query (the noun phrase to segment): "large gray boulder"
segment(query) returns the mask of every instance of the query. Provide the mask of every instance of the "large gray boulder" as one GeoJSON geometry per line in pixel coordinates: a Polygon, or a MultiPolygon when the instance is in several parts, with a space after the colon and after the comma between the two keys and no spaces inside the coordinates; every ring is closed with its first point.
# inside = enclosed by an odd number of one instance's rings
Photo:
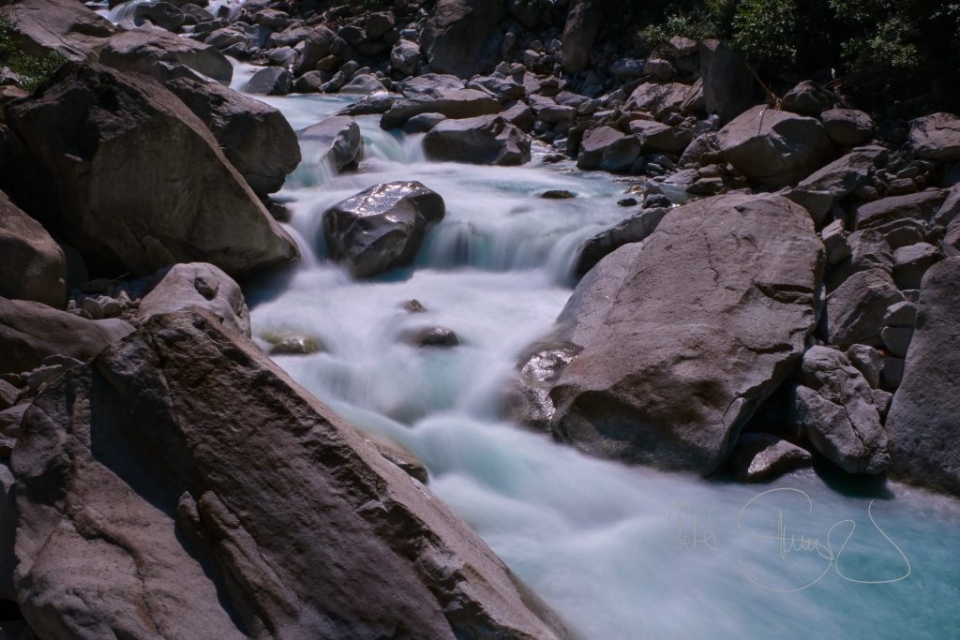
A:
{"type": "Polygon", "coordinates": [[[512,166],[522,165],[530,160],[530,139],[525,133],[499,116],[488,115],[464,119],[446,119],[434,126],[423,139],[423,148],[428,157],[435,160],[463,162],[467,163],[512,166]]]}
{"type": "Polygon", "coordinates": [[[793,422],[820,453],[849,473],[879,474],[886,470],[890,461],[887,445],[887,439],[878,410],[874,403],[872,389],[860,371],[854,367],[843,353],[835,349],[822,346],[814,346],[804,354],[799,377],[800,385],[796,388],[791,413],[793,422]]]}
{"type": "Polygon", "coordinates": [[[68,64],[64,66],[44,89],[7,110],[7,121],[29,148],[30,161],[1,177],[23,208],[79,251],[92,272],[115,276],[128,272],[147,275],[176,262],[204,261],[215,264],[236,277],[286,262],[298,256],[296,244],[277,224],[224,155],[210,131],[176,96],[147,76],[126,75],[99,65],[68,64]]]}
{"type": "Polygon", "coordinates": [[[165,86],[181,99],[200,120],[210,129],[227,158],[240,173],[254,192],[263,196],[277,191],[283,186],[286,176],[294,170],[301,161],[301,153],[296,134],[281,112],[276,108],[219,84],[187,78],[168,81],[165,86]]]}
{"type": "Polygon", "coordinates": [[[704,105],[707,113],[718,116],[721,124],[726,124],[748,109],[754,102],[753,97],[755,82],[754,76],[742,55],[734,51],[730,47],[718,40],[705,40],[699,46],[704,105]]]}
{"type": "Polygon", "coordinates": [[[345,265],[356,277],[372,277],[392,268],[409,264],[414,258],[427,232],[444,218],[445,205],[441,196],[417,181],[388,183],[375,186],[335,205],[323,214],[323,231],[331,259],[345,265]]]}
{"type": "Polygon", "coordinates": [[[579,248],[577,260],[574,269],[574,275],[581,278],[602,259],[623,245],[642,241],[653,233],[666,214],[671,210],[667,207],[657,207],[643,210],[623,220],[612,227],[601,232],[583,242],[579,248]]]}
{"type": "Polygon", "coordinates": [[[890,442],[891,474],[913,483],[960,495],[960,443],[956,436],[960,411],[960,352],[960,324],[956,321],[960,314],[960,256],[945,260],[931,267],[923,279],[914,334],[906,360],[902,383],[895,394],[886,425],[890,442]]]}
{"type": "Polygon", "coordinates": [[[577,73],[585,69],[588,65],[593,45],[602,25],[602,13],[600,7],[600,3],[595,0],[574,0],[570,6],[562,37],[561,62],[564,71],[571,74],[577,73]]]}
{"type": "Polygon", "coordinates": [[[122,32],[112,37],[100,53],[99,62],[120,71],[142,73],[163,81],[181,76],[183,72],[176,67],[183,66],[225,85],[229,84],[234,70],[228,59],[215,47],[160,30],[141,28],[122,32]]]}
{"type": "Polygon", "coordinates": [[[416,481],[388,461],[337,416],[296,384],[249,341],[223,329],[215,318],[205,314],[161,315],[88,365],[75,368],[47,387],[24,416],[11,467],[17,479],[16,594],[22,613],[39,636],[46,638],[344,638],[424,637],[442,639],[489,637],[547,640],[567,636],[543,603],[515,578],[468,526],[416,481]]]}
{"type": "Polygon", "coordinates": [[[880,269],[871,269],[854,273],[827,297],[825,309],[821,322],[823,331],[829,343],[841,349],[846,349],[854,344],[879,345],[883,318],[889,306],[904,301],[902,293],[898,290],[889,273],[880,269]]]}
{"type": "Polygon", "coordinates": [[[29,55],[43,57],[54,51],[71,60],[80,61],[92,61],[96,59],[98,52],[112,35],[116,33],[116,28],[106,19],[74,0],[15,0],[0,7],[0,16],[11,25],[12,37],[19,50],[29,55]]]}
{"type": "Polygon", "coordinates": [[[247,337],[251,337],[250,313],[240,286],[224,272],[213,265],[202,263],[180,263],[171,268],[151,291],[141,299],[137,312],[138,322],[144,323],[154,316],[182,311],[205,310],[217,318],[225,329],[237,332],[247,337]]]}
{"type": "Polygon", "coordinates": [[[856,149],[823,167],[804,179],[786,196],[809,210],[817,224],[822,223],[835,203],[856,191],[859,187],[867,183],[879,164],[887,159],[887,151],[880,147],[865,147],[856,149]]]}
{"type": "Polygon", "coordinates": [[[110,344],[131,333],[134,329],[126,322],[118,319],[90,320],[52,308],[40,302],[0,299],[0,374],[25,372],[40,366],[46,358],[56,355],[65,356],[83,361],[94,357],[110,344]]]}
{"type": "Polygon", "coordinates": [[[351,168],[356,168],[363,156],[364,144],[359,126],[352,116],[333,116],[299,131],[297,135],[307,154],[307,163],[313,167],[326,162],[336,173],[351,168]]]}
{"type": "Polygon", "coordinates": [[[577,166],[582,169],[589,170],[599,169],[619,173],[628,172],[634,164],[641,152],[641,141],[636,135],[628,134],[608,125],[603,125],[592,129],[585,134],[579,146],[577,158],[577,166]]]}
{"type": "Polygon", "coordinates": [[[917,156],[923,159],[947,162],[954,162],[960,159],[960,119],[954,114],[939,112],[910,121],[909,142],[917,156]]]}
{"type": "Polygon", "coordinates": [[[38,222],[28,216],[11,202],[5,193],[0,190],[0,257],[0,297],[40,302],[60,309],[66,305],[65,258],[63,251],[38,222]]]}
{"type": "Polygon", "coordinates": [[[748,110],[723,127],[718,134],[718,141],[721,152],[726,160],[747,177],[767,186],[778,187],[795,185],[822,166],[832,151],[832,144],[820,122],[815,119],[769,108],[765,105],[758,105],[748,110]]]}
{"type": "Polygon", "coordinates": [[[554,353],[540,378],[548,381],[526,397],[543,399],[544,420],[558,437],[592,454],[671,469],[687,469],[710,475],[724,463],[742,427],[763,400],[785,380],[801,357],[805,340],[813,328],[815,300],[824,254],[807,211],[780,196],[730,195],[701,200],[671,211],[644,242],[623,246],[599,262],[578,285],[549,338],[554,353]]]}
{"type": "Polygon", "coordinates": [[[494,65],[503,39],[499,24],[505,14],[505,0],[438,0],[424,25],[420,38],[422,51],[433,70],[466,78],[478,73],[490,71],[494,65]]]}

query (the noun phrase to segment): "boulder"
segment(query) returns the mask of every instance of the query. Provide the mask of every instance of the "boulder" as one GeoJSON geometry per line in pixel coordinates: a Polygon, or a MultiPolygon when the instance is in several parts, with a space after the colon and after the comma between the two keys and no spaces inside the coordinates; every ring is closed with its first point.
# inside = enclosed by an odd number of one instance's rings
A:
{"type": "Polygon", "coordinates": [[[40,302],[61,309],[66,306],[65,259],[63,251],[38,222],[24,213],[10,201],[6,194],[0,191],[0,254],[3,258],[0,262],[0,297],[40,302]]]}
{"type": "Polygon", "coordinates": [[[679,111],[690,90],[688,86],[680,83],[645,83],[638,86],[630,95],[624,108],[628,110],[637,110],[646,112],[657,118],[667,111],[679,111]]]}
{"type": "Polygon", "coordinates": [[[31,56],[44,57],[55,50],[68,59],[76,61],[94,61],[98,51],[117,30],[108,20],[74,0],[16,0],[11,2],[4,2],[0,10],[0,16],[11,25],[12,37],[19,50],[31,56]]]}
{"type": "Polygon", "coordinates": [[[432,69],[444,73],[449,73],[464,78],[491,70],[497,59],[503,38],[499,24],[505,15],[505,0],[438,0],[425,23],[420,37],[422,49],[432,69]]]}
{"type": "Polygon", "coordinates": [[[808,209],[817,224],[822,223],[835,203],[851,194],[866,183],[876,169],[876,165],[885,161],[887,157],[886,150],[880,147],[866,147],[856,149],[816,171],[804,179],[786,196],[808,209]]]}
{"type": "Polygon", "coordinates": [[[718,40],[704,40],[699,47],[704,107],[708,115],[718,115],[721,126],[727,124],[754,104],[753,95],[756,83],[753,74],[742,56],[718,40]]]}
{"type": "Polygon", "coordinates": [[[236,277],[287,262],[298,256],[297,246],[275,221],[225,157],[211,132],[176,96],[147,76],[123,75],[104,66],[69,64],[64,66],[42,90],[7,110],[7,121],[26,143],[31,155],[29,163],[1,177],[24,208],[81,253],[90,271],[104,275],[149,274],[176,262],[202,261],[213,263],[236,277]]]}
{"type": "Polygon", "coordinates": [[[850,362],[842,352],[828,347],[814,346],[804,354],[799,377],[800,385],[795,389],[791,417],[794,423],[821,454],[849,473],[879,474],[886,470],[890,461],[887,445],[887,437],[873,399],[873,391],[864,376],[850,362]]]}
{"type": "Polygon", "coordinates": [[[574,271],[574,275],[579,278],[583,276],[605,257],[623,245],[642,241],[652,234],[660,223],[671,209],[667,207],[656,207],[643,210],[586,240],[580,246],[574,271]]]}
{"type": "Polygon", "coordinates": [[[317,24],[313,29],[307,32],[301,41],[299,57],[292,70],[294,74],[299,76],[316,69],[319,62],[330,54],[337,36],[327,27],[317,24]]]}
{"type": "Polygon", "coordinates": [[[144,19],[163,29],[176,33],[184,24],[185,17],[183,12],[171,3],[159,1],[161,2],[149,2],[137,4],[134,11],[134,19],[138,25],[142,24],[144,19]]]}
{"type": "Polygon", "coordinates": [[[414,258],[427,232],[444,217],[445,207],[442,197],[417,181],[388,183],[375,186],[335,205],[323,214],[323,231],[331,258],[344,265],[357,277],[372,277],[392,268],[409,264],[414,258]]]}
{"type": "Polygon", "coordinates": [[[863,229],[876,228],[885,224],[907,218],[911,218],[923,221],[928,220],[939,210],[947,194],[937,189],[914,194],[887,197],[860,205],[855,211],[856,229],[863,229]]]}
{"type": "Polygon", "coordinates": [[[939,112],[910,121],[909,142],[917,156],[922,159],[946,162],[954,162],[960,159],[960,119],[954,114],[939,112]]]}
{"type": "Polygon", "coordinates": [[[353,94],[368,95],[387,92],[386,87],[375,76],[368,74],[358,74],[340,88],[339,93],[346,94],[353,94]]]}
{"type": "Polygon", "coordinates": [[[581,142],[577,158],[577,166],[582,169],[589,170],[599,169],[619,173],[628,172],[641,153],[641,144],[636,135],[628,134],[606,125],[589,130],[584,136],[581,142]]]}
{"type": "Polygon", "coordinates": [[[261,95],[285,95],[291,92],[293,79],[291,75],[286,69],[279,67],[266,67],[256,72],[242,88],[244,92],[261,95]]]}
{"type": "Polygon", "coordinates": [[[721,129],[718,134],[718,141],[721,152],[726,160],[747,177],[767,186],[778,187],[795,185],[821,166],[828,159],[832,149],[832,145],[821,124],[816,119],[804,117],[758,105],[743,113],[721,129]]]}
{"type": "Polygon", "coordinates": [[[838,108],[825,110],[820,115],[820,119],[828,135],[835,144],[845,147],[851,147],[866,143],[870,140],[873,133],[873,122],[869,115],[859,110],[838,108]]]}
{"type": "Polygon", "coordinates": [[[495,114],[471,118],[461,119],[445,119],[434,126],[423,139],[423,148],[428,157],[435,160],[463,162],[467,163],[511,166],[522,165],[530,160],[530,138],[517,127],[495,114]]]}
{"type": "Polygon", "coordinates": [[[447,119],[444,115],[437,113],[423,113],[412,117],[403,125],[403,131],[408,134],[425,133],[429,131],[442,121],[447,119]]]}
{"type": "Polygon", "coordinates": [[[655,121],[643,120],[635,120],[630,122],[630,130],[632,134],[637,135],[641,143],[641,149],[645,152],[658,152],[680,156],[693,139],[693,130],[666,125],[655,121]]]}
{"type": "Polygon", "coordinates": [[[833,105],[835,97],[810,81],[802,81],[783,96],[782,109],[802,115],[815,117],[819,117],[823,111],[830,109],[833,105]]]}
{"type": "Polygon", "coordinates": [[[578,284],[548,340],[561,345],[569,361],[559,373],[551,372],[541,411],[549,415],[547,422],[556,436],[592,454],[671,469],[687,469],[710,475],[724,463],[741,429],[759,405],[785,380],[801,357],[804,341],[813,328],[816,294],[824,251],[806,211],[782,197],[730,195],[701,200],[671,211],[644,242],[625,245],[605,258],[578,284]]]}
{"type": "Polygon", "coordinates": [[[603,24],[603,17],[599,2],[592,0],[574,0],[569,9],[562,36],[561,63],[564,71],[571,74],[578,73],[586,68],[590,60],[590,54],[593,48],[593,44],[603,24]]]}
{"type": "Polygon", "coordinates": [[[828,296],[822,320],[823,332],[829,343],[841,349],[845,349],[857,343],[873,346],[880,344],[880,333],[884,316],[888,307],[904,300],[902,295],[887,272],[879,269],[855,272],[828,296]]]}
{"type": "Polygon", "coordinates": [[[100,53],[99,62],[120,71],[142,73],[163,81],[184,75],[175,68],[181,65],[225,85],[229,85],[232,78],[233,68],[228,59],[215,47],[159,30],[142,28],[121,32],[112,37],[100,53]]]}
{"type": "Polygon", "coordinates": [[[812,456],[808,451],[776,436],[763,433],[747,433],[740,436],[731,458],[731,464],[734,475],[740,480],[748,482],[760,482],[769,480],[800,468],[809,467],[812,462],[812,456]]]}
{"type": "Polygon", "coordinates": [[[364,142],[358,125],[352,116],[333,116],[299,131],[297,135],[307,156],[307,163],[312,166],[327,163],[336,172],[357,167],[363,156],[364,142]]]}
{"type": "Polygon", "coordinates": [[[457,346],[460,344],[459,338],[453,330],[445,327],[423,327],[423,328],[408,330],[401,335],[401,339],[408,344],[412,346],[421,348],[426,347],[449,348],[457,346]]]}
{"type": "Polygon", "coordinates": [[[526,93],[524,85],[509,77],[506,78],[494,76],[474,77],[469,83],[467,88],[485,91],[502,103],[507,103],[513,100],[519,100],[525,97],[526,93]]]}
{"type": "Polygon", "coordinates": [[[405,39],[401,39],[393,46],[390,56],[390,65],[393,70],[407,76],[414,76],[418,72],[421,60],[421,53],[419,44],[405,39]]]}
{"type": "Polygon", "coordinates": [[[939,250],[934,246],[925,242],[920,242],[915,244],[899,248],[894,253],[893,279],[900,290],[919,289],[923,276],[927,270],[941,258],[939,250]]]}
{"type": "Polygon", "coordinates": [[[886,425],[890,441],[891,475],[913,483],[960,495],[960,444],[955,436],[957,422],[956,417],[960,411],[960,380],[956,373],[960,368],[960,327],[956,321],[960,310],[960,258],[945,259],[931,268],[923,279],[914,336],[905,364],[902,381],[894,396],[886,425]]]}
{"type": "Polygon", "coordinates": [[[155,316],[144,328],[49,386],[26,412],[11,465],[18,482],[15,587],[23,616],[41,637],[140,637],[234,639],[254,637],[329,638],[422,637],[449,639],[486,636],[551,640],[568,636],[550,610],[504,566],[472,530],[420,484],[388,461],[330,410],[296,384],[249,341],[225,329],[210,315],[198,313],[155,316]]]}
{"type": "Polygon", "coordinates": [[[399,128],[412,117],[424,113],[440,113],[448,118],[455,119],[471,118],[484,115],[496,115],[501,108],[498,100],[486,92],[472,89],[440,87],[431,91],[417,94],[410,93],[414,97],[408,97],[405,89],[405,99],[396,100],[381,118],[380,126],[387,130],[399,128]]]}
{"type": "Polygon", "coordinates": [[[293,129],[279,110],[265,103],[218,84],[183,78],[165,83],[212,132],[226,157],[241,174],[254,192],[263,196],[277,191],[283,186],[286,175],[292,172],[301,161],[300,147],[293,129]]]}
{"type": "Polygon", "coordinates": [[[95,356],[110,344],[122,338],[133,331],[133,327],[119,319],[89,320],[73,314],[57,310],[41,303],[0,298],[0,374],[25,372],[40,366],[47,357],[61,355],[84,361],[95,356]]]}
{"type": "Polygon", "coordinates": [[[151,317],[163,314],[200,309],[205,310],[217,318],[225,329],[237,332],[247,337],[251,337],[250,313],[239,285],[223,271],[213,265],[202,263],[181,263],[171,268],[153,290],[140,301],[137,317],[141,324],[147,322],[151,317]]]}
{"type": "MultiPolygon", "coordinates": [[[[12,472],[4,459],[0,457],[0,600],[15,601],[16,595],[13,578],[16,561],[14,550],[17,521],[13,492],[14,478],[12,472]]],[[[30,637],[25,634],[23,636],[11,635],[13,639],[30,637]]]]}

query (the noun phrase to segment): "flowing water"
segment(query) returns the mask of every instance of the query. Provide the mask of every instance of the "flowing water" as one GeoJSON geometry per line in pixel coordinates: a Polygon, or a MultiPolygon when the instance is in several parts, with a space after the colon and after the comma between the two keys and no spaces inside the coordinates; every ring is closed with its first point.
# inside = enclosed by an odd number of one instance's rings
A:
{"type": "MultiPolygon", "coordinates": [[[[297,268],[251,292],[255,336],[294,331],[319,336],[326,350],[316,355],[277,357],[280,365],[362,431],[397,441],[422,458],[431,473],[430,488],[466,519],[515,572],[552,605],[583,638],[951,638],[960,634],[959,507],[956,501],[893,484],[865,496],[839,481],[804,472],[758,488],[594,460],[502,420],[502,393],[520,350],[549,328],[571,292],[570,266],[578,243],[626,214],[616,203],[627,186],[601,174],[582,174],[569,164],[545,165],[540,153],[524,168],[494,168],[425,161],[417,137],[402,138],[379,130],[376,117],[360,118],[367,153],[357,173],[336,177],[304,148],[306,159],[278,196],[294,212],[290,226],[307,258],[297,268]],[[416,179],[444,196],[446,219],[431,232],[413,267],[359,283],[325,259],[320,222],[325,208],[376,183],[416,179]],[[402,341],[405,330],[438,325],[455,330],[462,344],[452,349],[415,349],[402,341]],[[549,189],[568,189],[578,196],[569,200],[546,200],[537,196],[549,189]],[[402,306],[415,298],[427,312],[409,314],[402,306]]],[[[298,130],[323,119],[349,101],[338,97],[298,97],[266,100],[280,108],[298,130]]],[[[236,84],[250,71],[240,69],[236,84]]]]}

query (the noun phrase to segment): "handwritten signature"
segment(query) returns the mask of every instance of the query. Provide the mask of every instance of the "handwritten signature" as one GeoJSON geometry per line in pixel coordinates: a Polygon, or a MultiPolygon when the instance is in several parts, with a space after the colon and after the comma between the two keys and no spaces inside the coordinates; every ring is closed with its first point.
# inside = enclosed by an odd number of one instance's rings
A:
{"type": "MultiPolygon", "coordinates": [[[[810,588],[826,578],[832,572],[841,579],[850,583],[878,585],[899,582],[910,576],[912,570],[909,560],[898,545],[877,522],[873,514],[873,500],[867,506],[867,514],[872,526],[868,531],[878,533],[885,542],[884,552],[895,552],[896,571],[878,579],[867,579],[852,575],[849,563],[844,563],[844,555],[857,530],[857,523],[850,519],[837,521],[827,528],[824,535],[816,537],[797,532],[803,523],[794,522],[784,513],[783,500],[789,498],[806,500],[806,514],[813,514],[813,500],[802,489],[778,488],[762,492],[745,503],[737,515],[737,530],[756,542],[738,554],[738,571],[749,581],[759,587],[776,592],[795,592],[810,588]],[[778,564],[787,570],[788,577],[773,575],[763,569],[778,564]],[[759,530],[747,524],[761,520],[770,526],[765,530],[759,530]],[[789,584],[784,585],[774,584],[774,577],[789,584]]],[[[676,540],[682,553],[703,548],[715,552],[719,547],[719,539],[713,520],[713,509],[708,509],[705,521],[693,506],[682,502],[671,509],[669,519],[676,532],[676,540]]]]}

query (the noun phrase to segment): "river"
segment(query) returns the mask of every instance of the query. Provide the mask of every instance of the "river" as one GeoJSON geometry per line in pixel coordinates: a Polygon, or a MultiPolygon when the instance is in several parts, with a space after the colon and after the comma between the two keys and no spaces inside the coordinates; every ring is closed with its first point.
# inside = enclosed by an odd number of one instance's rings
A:
{"type": "MultiPolygon", "coordinates": [[[[542,149],[522,168],[497,168],[425,161],[418,136],[405,137],[380,130],[377,116],[359,118],[367,152],[357,173],[337,176],[308,156],[277,196],[293,212],[289,227],[306,258],[290,272],[263,282],[249,293],[255,338],[278,332],[303,332],[320,337],[325,350],[310,356],[277,356],[279,365],[363,432],[399,442],[422,459],[430,473],[429,487],[469,522],[506,563],[586,638],[599,640],[649,638],[949,638],[960,630],[960,533],[960,506],[957,501],[893,483],[866,488],[805,470],[760,487],[713,481],[593,459],[502,419],[503,392],[520,351],[549,328],[572,291],[571,264],[579,242],[629,213],[616,204],[628,186],[600,173],[584,174],[570,163],[544,164],[542,149]],[[326,260],[319,223],[325,208],[372,185],[397,180],[418,180],[444,197],[447,218],[431,232],[413,267],[360,283],[326,260]],[[462,344],[452,349],[414,348],[401,340],[405,330],[438,325],[455,330],[462,344]],[[539,198],[548,189],[568,189],[577,195],[568,201],[539,198]],[[402,305],[417,299],[427,312],[411,314],[402,305]]],[[[264,99],[282,110],[296,129],[318,122],[347,104],[350,98],[320,95],[264,99]]],[[[240,66],[234,85],[241,85],[250,69],[240,66]]]]}

